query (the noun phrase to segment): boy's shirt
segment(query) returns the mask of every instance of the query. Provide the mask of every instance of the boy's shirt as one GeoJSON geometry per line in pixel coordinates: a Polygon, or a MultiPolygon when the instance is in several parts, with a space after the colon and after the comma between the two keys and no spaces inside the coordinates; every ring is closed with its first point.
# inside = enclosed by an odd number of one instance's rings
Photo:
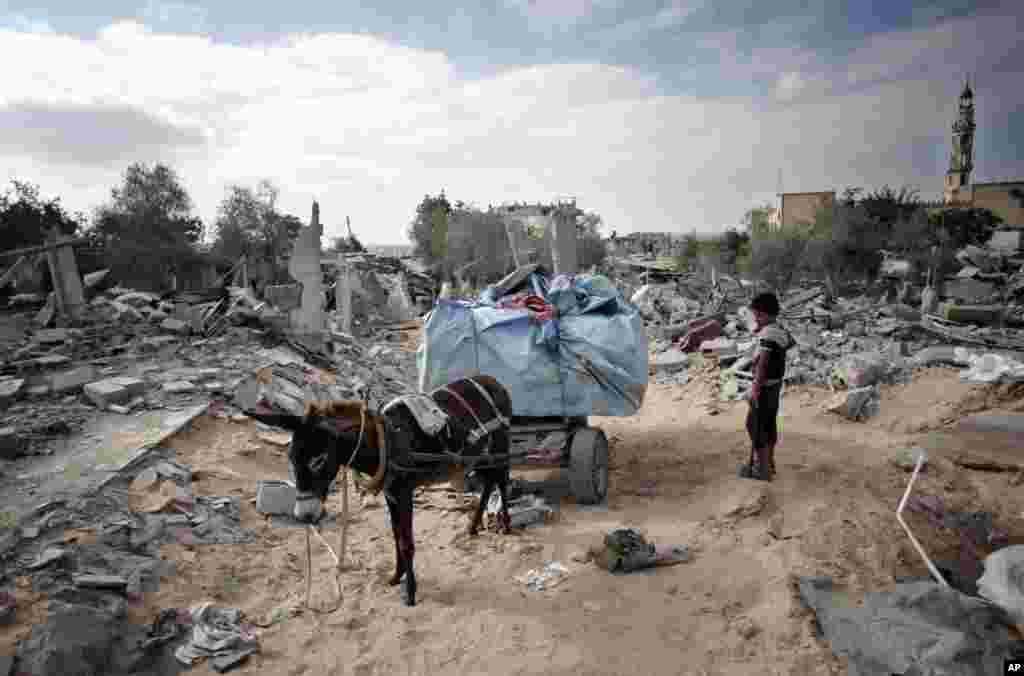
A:
{"type": "Polygon", "coordinates": [[[752,394],[755,401],[762,387],[780,384],[785,374],[785,366],[786,354],[796,343],[789,332],[774,322],[762,327],[755,335],[757,343],[753,366],[754,380],[752,394]]]}

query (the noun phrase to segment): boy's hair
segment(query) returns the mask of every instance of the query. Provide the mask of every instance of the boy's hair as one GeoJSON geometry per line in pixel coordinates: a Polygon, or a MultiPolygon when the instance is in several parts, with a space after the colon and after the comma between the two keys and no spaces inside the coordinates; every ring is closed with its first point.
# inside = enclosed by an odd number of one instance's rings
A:
{"type": "Polygon", "coordinates": [[[768,292],[764,292],[754,297],[750,304],[750,308],[764,313],[774,317],[779,315],[781,310],[779,302],[775,294],[768,292]]]}

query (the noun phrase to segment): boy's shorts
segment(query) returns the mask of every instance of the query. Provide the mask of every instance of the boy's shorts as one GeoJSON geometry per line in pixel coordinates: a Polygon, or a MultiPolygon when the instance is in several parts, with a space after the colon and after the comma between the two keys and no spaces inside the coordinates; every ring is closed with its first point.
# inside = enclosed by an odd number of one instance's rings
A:
{"type": "Polygon", "coordinates": [[[781,385],[762,387],[756,406],[752,401],[746,421],[746,427],[754,448],[760,449],[773,445],[777,440],[777,418],[780,401],[781,385]]]}

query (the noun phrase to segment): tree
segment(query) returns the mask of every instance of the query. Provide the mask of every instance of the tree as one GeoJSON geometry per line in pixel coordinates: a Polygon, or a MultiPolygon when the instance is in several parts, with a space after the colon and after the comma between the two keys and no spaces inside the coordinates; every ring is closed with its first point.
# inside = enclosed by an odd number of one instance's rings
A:
{"type": "Polygon", "coordinates": [[[750,236],[755,237],[771,231],[770,216],[773,210],[772,206],[767,204],[762,206],[749,209],[745,214],[741,223],[741,229],[750,236]]]}
{"type": "Polygon", "coordinates": [[[426,195],[417,207],[416,215],[409,227],[407,234],[414,247],[414,254],[424,259],[436,275],[450,272],[442,269],[445,260],[447,241],[448,220],[453,210],[451,204],[445,196],[443,190],[437,197],[426,195]]]}
{"type": "Polygon", "coordinates": [[[202,259],[196,247],[203,235],[203,222],[192,215],[192,203],[178,176],[171,168],[159,163],[152,167],[137,163],[129,166],[124,175],[120,186],[112,189],[110,202],[98,208],[93,226],[97,237],[105,244],[107,262],[112,269],[112,276],[123,284],[144,288],[163,289],[170,280],[169,272],[202,259]]]}
{"type": "Polygon", "coordinates": [[[580,270],[601,264],[607,256],[607,247],[601,234],[603,226],[603,220],[598,214],[590,212],[586,213],[581,212],[577,218],[577,229],[578,265],[580,270]]]}
{"type": "Polygon", "coordinates": [[[125,172],[121,186],[111,190],[111,203],[100,208],[97,221],[98,231],[115,240],[169,248],[179,248],[197,243],[202,238],[203,228],[201,220],[192,216],[192,202],[174,170],[160,163],[151,168],[137,162],[131,165],[125,172]]]}
{"type": "Polygon", "coordinates": [[[258,182],[256,189],[238,185],[230,185],[218,209],[214,250],[224,257],[234,259],[244,255],[255,261],[263,261],[266,265],[266,282],[271,283],[287,279],[284,261],[291,252],[292,243],[303,225],[299,218],[279,212],[276,207],[279,191],[268,179],[258,182]]]}
{"type": "Polygon", "coordinates": [[[14,249],[38,245],[44,243],[47,233],[55,227],[61,235],[74,236],[84,227],[84,218],[81,214],[69,215],[60,204],[59,198],[44,200],[40,197],[38,185],[12,179],[11,186],[0,197],[0,240],[4,249],[14,249]]]}

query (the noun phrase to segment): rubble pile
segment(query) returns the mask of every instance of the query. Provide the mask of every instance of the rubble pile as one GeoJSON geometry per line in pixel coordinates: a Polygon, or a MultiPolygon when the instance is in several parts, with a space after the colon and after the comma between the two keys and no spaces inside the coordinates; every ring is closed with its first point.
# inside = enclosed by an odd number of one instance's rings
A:
{"type": "MultiPolygon", "coordinates": [[[[932,287],[917,294],[908,282],[895,294],[896,280],[882,279],[890,290],[880,301],[863,288],[860,295],[832,298],[823,284],[795,289],[780,298],[784,309],[780,321],[793,335],[797,345],[789,354],[786,382],[824,385],[845,391],[825,407],[857,419],[876,411],[877,385],[908,380],[914,369],[941,364],[968,368],[961,377],[972,382],[1018,382],[1024,378],[1024,254],[968,246],[957,257],[966,266],[944,283],[941,297],[932,287]],[[963,279],[986,284],[972,287],[977,292],[965,296],[963,279]],[[920,308],[907,304],[918,299],[920,308]]],[[[687,355],[698,353],[713,360],[719,370],[723,399],[745,399],[752,377],[749,369],[756,343],[740,313],[749,298],[748,283],[720,274],[713,283],[687,275],[672,273],[630,260],[616,264],[626,273],[657,281],[641,285],[630,297],[646,321],[653,354],[651,362],[655,382],[681,384],[692,380],[689,372],[697,363],[687,355]]]]}
{"type": "MultiPolygon", "coordinates": [[[[360,326],[411,320],[427,312],[432,304],[434,295],[434,283],[431,277],[406,265],[400,259],[365,253],[343,254],[345,262],[355,270],[353,289],[353,325],[360,326]]],[[[327,291],[327,308],[332,309],[336,306],[337,262],[333,261],[325,267],[325,287],[327,291]]]]}

